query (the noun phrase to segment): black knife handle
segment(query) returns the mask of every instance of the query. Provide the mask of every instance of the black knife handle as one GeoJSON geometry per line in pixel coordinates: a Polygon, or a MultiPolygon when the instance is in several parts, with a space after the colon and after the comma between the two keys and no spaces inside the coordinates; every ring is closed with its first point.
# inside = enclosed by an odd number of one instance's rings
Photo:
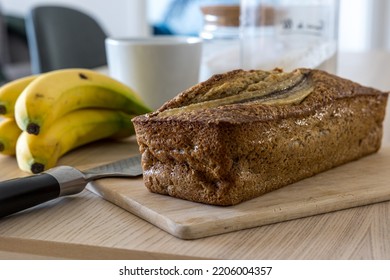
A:
{"type": "Polygon", "coordinates": [[[32,176],[8,180],[9,181],[0,182],[0,218],[20,211],[59,197],[60,193],[60,184],[54,176],[46,173],[41,173],[41,174],[32,176]]]}

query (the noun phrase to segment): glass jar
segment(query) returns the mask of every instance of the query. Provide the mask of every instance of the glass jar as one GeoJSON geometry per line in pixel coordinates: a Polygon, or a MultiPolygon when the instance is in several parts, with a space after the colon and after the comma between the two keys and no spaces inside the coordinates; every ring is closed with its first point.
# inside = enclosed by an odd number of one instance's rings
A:
{"type": "Polygon", "coordinates": [[[200,80],[205,80],[215,74],[221,73],[241,67],[240,54],[240,0],[213,1],[201,0],[200,1],[199,7],[202,13],[203,19],[203,27],[200,33],[200,36],[203,40],[203,51],[201,69],[200,80]]]}
{"type": "Polygon", "coordinates": [[[277,44],[275,33],[276,15],[276,6],[275,1],[269,0],[240,0],[240,13],[241,63],[241,67],[245,69],[253,69],[270,70],[274,68],[278,65],[277,58],[275,54],[275,48],[277,44]]]}
{"type": "Polygon", "coordinates": [[[337,67],[338,17],[339,7],[339,0],[279,0],[275,1],[259,0],[241,0],[242,55],[242,64],[243,68],[271,69],[277,67],[282,68],[287,71],[300,67],[315,68],[325,70],[336,75],[337,67]],[[269,29],[264,25],[259,24],[259,15],[264,17],[264,13],[258,13],[259,10],[266,11],[265,7],[273,10],[273,23],[269,29]]]}

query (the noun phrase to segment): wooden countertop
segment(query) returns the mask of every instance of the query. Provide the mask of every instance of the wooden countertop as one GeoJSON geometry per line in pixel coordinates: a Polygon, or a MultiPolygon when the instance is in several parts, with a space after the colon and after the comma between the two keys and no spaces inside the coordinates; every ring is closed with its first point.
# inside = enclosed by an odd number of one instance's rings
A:
{"type": "MultiPolygon", "coordinates": [[[[181,240],[165,232],[145,221],[85,190],[80,195],[64,198],[0,220],[0,259],[54,259],[58,258],[83,259],[189,259],[193,258],[220,259],[390,259],[390,201],[280,223],[194,240],[181,240]]],[[[382,52],[372,52],[365,54],[341,54],[339,61],[339,75],[349,78],[362,84],[375,87],[383,90],[390,89],[387,67],[390,63],[390,53],[382,52]]],[[[60,164],[66,164],[78,167],[122,158],[137,152],[129,149],[126,141],[114,143],[101,141],[73,151],[61,159],[60,164]]],[[[0,180],[26,175],[17,169],[16,160],[11,157],[0,156],[0,180]]],[[[384,145],[390,141],[389,125],[386,117],[384,145]]],[[[127,141],[136,141],[133,137],[127,141]]]]}

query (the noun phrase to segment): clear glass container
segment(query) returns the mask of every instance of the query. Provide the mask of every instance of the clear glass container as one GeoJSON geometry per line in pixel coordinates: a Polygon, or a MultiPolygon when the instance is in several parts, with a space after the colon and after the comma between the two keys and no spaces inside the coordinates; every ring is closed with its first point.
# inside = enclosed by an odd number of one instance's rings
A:
{"type": "Polygon", "coordinates": [[[242,67],[248,69],[271,69],[277,67],[282,68],[287,71],[300,67],[315,68],[325,70],[331,73],[337,73],[337,52],[338,30],[339,0],[279,0],[275,1],[259,0],[241,0],[241,37],[242,41],[241,52],[242,67]],[[272,21],[265,25],[267,15],[272,21]]]}
{"type": "Polygon", "coordinates": [[[200,80],[205,80],[214,74],[221,73],[241,67],[240,34],[240,0],[229,0],[223,1],[213,0],[215,1],[200,0],[199,5],[203,18],[203,27],[200,33],[200,37],[203,39],[203,51],[201,69],[200,80]]]}
{"type": "Polygon", "coordinates": [[[267,0],[240,0],[240,18],[241,60],[241,67],[245,69],[256,69],[269,70],[278,64],[277,59],[273,54],[277,44],[275,32],[276,18],[276,6],[275,1],[267,0]]]}

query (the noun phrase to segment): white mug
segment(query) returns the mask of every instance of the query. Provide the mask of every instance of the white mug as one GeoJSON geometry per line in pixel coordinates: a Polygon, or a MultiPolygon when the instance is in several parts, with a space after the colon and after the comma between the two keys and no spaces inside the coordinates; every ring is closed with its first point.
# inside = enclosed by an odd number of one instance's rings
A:
{"type": "Polygon", "coordinates": [[[155,110],[182,91],[198,83],[199,77],[202,47],[202,39],[195,37],[167,36],[153,36],[155,37],[135,38],[106,38],[106,45],[107,61],[110,76],[120,81],[134,89],[141,97],[148,106],[155,110]]]}

